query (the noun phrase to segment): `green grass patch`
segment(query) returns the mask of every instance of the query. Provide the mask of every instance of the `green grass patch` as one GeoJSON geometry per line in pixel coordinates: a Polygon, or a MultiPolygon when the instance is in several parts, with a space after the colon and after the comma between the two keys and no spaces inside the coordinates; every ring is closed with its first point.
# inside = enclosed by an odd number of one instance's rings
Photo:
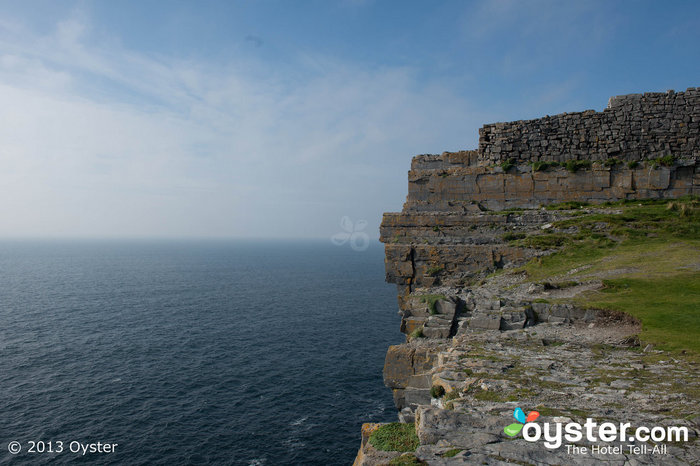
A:
{"type": "Polygon", "coordinates": [[[532,167],[534,172],[544,171],[551,167],[556,167],[560,166],[560,163],[555,161],[554,162],[544,161],[536,161],[538,162],[533,162],[532,167]]]}
{"type": "Polygon", "coordinates": [[[668,350],[688,350],[700,354],[700,279],[700,272],[690,272],[688,273],[678,273],[669,277],[657,277],[653,279],[635,278],[624,278],[604,280],[605,288],[601,292],[588,293],[585,297],[587,306],[621,311],[640,319],[642,323],[642,331],[640,338],[644,341],[652,342],[660,348],[668,350]]]}
{"type": "Polygon", "coordinates": [[[581,169],[590,168],[592,164],[590,160],[569,160],[564,165],[567,171],[574,173],[581,169]]]}
{"type": "Polygon", "coordinates": [[[578,209],[590,205],[588,202],[568,201],[564,202],[546,205],[545,208],[547,210],[569,210],[578,209]]]}
{"type": "Polygon", "coordinates": [[[591,417],[591,412],[589,411],[572,408],[568,409],[569,410],[567,411],[572,415],[579,418],[584,418],[591,417]]]}
{"type": "Polygon", "coordinates": [[[409,336],[412,338],[424,338],[425,336],[423,332],[423,328],[421,327],[420,327],[411,332],[409,336]]]}
{"type": "Polygon", "coordinates": [[[387,451],[414,452],[419,445],[419,440],[416,433],[414,424],[407,424],[394,422],[381,426],[370,435],[369,441],[376,450],[387,451]]]}
{"type": "Polygon", "coordinates": [[[537,249],[542,250],[546,250],[558,248],[573,241],[571,235],[564,233],[549,233],[547,234],[533,234],[519,240],[516,240],[512,243],[517,246],[537,249]]]}
{"type": "Polygon", "coordinates": [[[462,451],[464,449],[454,448],[443,453],[442,456],[445,457],[450,458],[455,456],[462,451]]]}
{"type": "Polygon", "coordinates": [[[661,165],[669,167],[673,166],[675,162],[675,158],[674,156],[669,154],[669,155],[664,156],[659,158],[655,160],[659,165],[661,165]]]}
{"type": "Polygon", "coordinates": [[[574,299],[579,305],[624,312],[638,318],[642,324],[641,339],[672,351],[686,350],[700,355],[700,223],[700,202],[695,198],[687,197],[673,201],[655,200],[637,200],[614,203],[618,211],[598,212],[554,222],[555,229],[566,229],[569,233],[553,233],[530,236],[516,242],[541,249],[560,248],[558,252],[533,260],[524,267],[531,282],[555,284],[571,284],[587,277],[606,279],[606,289],[601,292],[590,292],[574,299]]]}
{"type": "Polygon", "coordinates": [[[508,232],[503,235],[502,238],[503,241],[512,241],[522,239],[526,237],[527,236],[525,233],[521,232],[508,232]]]}
{"type": "Polygon", "coordinates": [[[503,161],[500,165],[504,172],[506,172],[515,165],[516,161],[514,158],[510,158],[505,161],[503,161]]]}
{"type": "Polygon", "coordinates": [[[441,266],[434,266],[427,269],[426,274],[429,276],[435,276],[437,275],[444,270],[444,266],[440,265],[441,266]]]}
{"type": "Polygon", "coordinates": [[[497,392],[492,390],[481,390],[473,394],[475,399],[482,401],[501,402],[508,401],[508,398],[502,393],[497,392]]]}
{"type": "Polygon", "coordinates": [[[427,304],[430,314],[433,315],[439,314],[438,313],[436,305],[437,301],[442,300],[446,300],[446,296],[441,294],[429,294],[421,296],[420,301],[427,304]]]}
{"type": "Polygon", "coordinates": [[[390,466],[403,466],[419,465],[423,465],[428,464],[420,460],[413,454],[404,454],[392,459],[389,463],[390,466]]]}
{"type": "Polygon", "coordinates": [[[507,396],[506,399],[508,401],[520,401],[524,399],[533,397],[537,396],[538,392],[531,388],[520,387],[515,389],[515,391],[507,396]]]}

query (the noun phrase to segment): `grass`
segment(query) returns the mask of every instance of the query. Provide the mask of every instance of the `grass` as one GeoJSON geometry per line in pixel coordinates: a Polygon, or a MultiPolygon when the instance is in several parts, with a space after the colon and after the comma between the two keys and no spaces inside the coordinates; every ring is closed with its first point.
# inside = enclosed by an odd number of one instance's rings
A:
{"type": "Polygon", "coordinates": [[[540,415],[549,417],[570,416],[582,418],[590,417],[591,413],[589,411],[579,410],[581,409],[568,408],[564,411],[554,408],[550,408],[543,405],[539,405],[534,409],[541,414],[540,415]]]}
{"type": "Polygon", "coordinates": [[[420,460],[413,454],[404,454],[392,459],[389,463],[390,466],[402,466],[421,465],[425,465],[426,463],[420,460]]]}
{"type": "Polygon", "coordinates": [[[436,305],[437,301],[446,299],[446,296],[441,294],[428,294],[426,295],[422,295],[420,299],[421,303],[427,303],[430,314],[433,315],[439,314],[438,313],[436,305]]]}
{"type": "Polygon", "coordinates": [[[437,275],[444,270],[444,266],[440,265],[441,266],[434,266],[427,269],[426,274],[429,276],[435,276],[437,275]]]}
{"type": "Polygon", "coordinates": [[[450,458],[455,456],[462,451],[463,451],[463,449],[455,448],[452,449],[451,449],[442,454],[443,458],[444,457],[450,458]]]}
{"type": "Polygon", "coordinates": [[[656,159],[656,163],[657,162],[661,165],[669,167],[673,166],[675,161],[675,157],[674,156],[669,154],[660,158],[656,159]]]}
{"type": "Polygon", "coordinates": [[[522,239],[526,237],[527,236],[525,233],[521,232],[508,232],[503,235],[502,238],[503,241],[510,241],[522,239]]]}
{"type": "Polygon", "coordinates": [[[559,203],[546,205],[545,208],[547,210],[566,210],[579,209],[590,204],[587,202],[569,201],[559,203]]]}
{"type": "Polygon", "coordinates": [[[376,429],[370,436],[369,441],[376,450],[387,451],[411,452],[415,451],[419,444],[419,440],[416,433],[414,424],[407,424],[395,422],[383,425],[376,429]]]}
{"type": "Polygon", "coordinates": [[[544,171],[548,169],[550,167],[557,167],[561,164],[559,162],[537,161],[538,162],[533,162],[532,166],[533,170],[534,171],[538,172],[539,171],[544,171]]]}
{"type": "Polygon", "coordinates": [[[547,250],[560,247],[571,242],[571,238],[570,235],[562,233],[552,233],[548,234],[535,234],[529,235],[522,239],[518,240],[513,240],[512,244],[516,246],[531,248],[542,250],[547,250]]]}
{"type": "Polygon", "coordinates": [[[491,390],[481,390],[474,393],[473,396],[476,399],[481,401],[500,402],[507,401],[507,397],[504,396],[504,394],[491,390]]]}
{"type": "Polygon", "coordinates": [[[413,338],[424,338],[425,336],[423,332],[423,328],[421,327],[420,327],[411,332],[409,336],[413,338]]]}
{"type": "Polygon", "coordinates": [[[604,280],[605,288],[599,292],[588,293],[585,297],[587,306],[616,310],[625,312],[641,320],[643,325],[640,337],[643,341],[653,341],[657,346],[667,350],[689,350],[700,354],[700,279],[700,272],[679,273],[669,277],[658,277],[653,279],[635,278],[624,278],[604,280]]]}
{"type": "Polygon", "coordinates": [[[576,297],[575,302],[582,306],[626,312],[642,322],[641,339],[667,350],[678,352],[685,350],[700,355],[700,267],[700,202],[693,198],[683,198],[671,202],[655,200],[609,203],[619,208],[617,213],[609,212],[587,214],[554,223],[554,229],[565,229],[574,233],[554,232],[542,235],[532,235],[516,242],[536,248],[559,247],[559,252],[530,261],[525,267],[529,281],[559,283],[585,278],[605,278],[605,289],[576,297]]]}
{"type": "Polygon", "coordinates": [[[515,165],[516,161],[514,158],[510,158],[507,160],[502,162],[500,165],[504,172],[506,172],[515,165]]]}
{"type": "Polygon", "coordinates": [[[434,398],[439,398],[443,396],[445,394],[445,390],[443,386],[439,385],[433,385],[430,390],[431,397],[434,398]]]}
{"type": "Polygon", "coordinates": [[[591,161],[585,160],[569,160],[564,165],[567,171],[574,173],[580,169],[587,168],[591,168],[591,161]]]}

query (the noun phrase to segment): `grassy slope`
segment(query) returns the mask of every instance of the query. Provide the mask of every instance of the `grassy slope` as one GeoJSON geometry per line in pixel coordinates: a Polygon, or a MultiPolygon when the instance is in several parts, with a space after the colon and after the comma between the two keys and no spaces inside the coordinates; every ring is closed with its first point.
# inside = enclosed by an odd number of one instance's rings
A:
{"type": "Polygon", "coordinates": [[[525,268],[533,282],[583,280],[602,277],[606,286],[602,291],[588,293],[575,299],[578,304],[590,307],[610,309],[626,312],[640,319],[642,323],[642,340],[654,343],[662,348],[675,351],[687,350],[700,355],[700,202],[687,198],[677,201],[653,201],[613,204],[608,212],[588,213],[581,211],[579,216],[554,224],[557,232],[534,235],[512,242],[519,245],[546,248],[553,246],[562,247],[560,252],[529,263],[525,268]]]}

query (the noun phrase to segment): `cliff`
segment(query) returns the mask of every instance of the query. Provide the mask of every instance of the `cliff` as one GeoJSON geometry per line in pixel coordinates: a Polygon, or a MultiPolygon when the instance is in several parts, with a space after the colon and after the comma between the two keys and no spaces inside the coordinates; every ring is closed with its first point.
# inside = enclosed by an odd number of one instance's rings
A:
{"type": "Polygon", "coordinates": [[[697,459],[699,383],[694,359],[675,359],[671,368],[664,360],[669,348],[639,351],[640,337],[654,340],[654,326],[648,326],[644,316],[620,313],[631,300],[607,306],[597,294],[612,286],[609,278],[634,280],[677,275],[680,283],[700,283],[700,209],[693,196],[700,196],[700,88],[614,97],[603,112],[588,111],[550,116],[534,120],[489,124],[480,129],[478,150],[415,156],[411,164],[407,199],[401,213],[385,213],[380,231],[386,252],[386,280],[397,285],[401,330],[408,335],[406,344],[389,347],[384,370],[385,384],[392,389],[401,422],[415,424],[418,444],[411,457],[376,449],[368,439],[381,426],[366,426],[356,464],[385,464],[392,460],[434,464],[570,464],[594,460],[655,464],[660,459],[651,454],[575,457],[562,450],[550,451],[540,445],[504,435],[503,427],[511,422],[513,410],[519,406],[563,422],[590,416],[688,427],[694,440],[673,446],[664,462],[685,464],[697,459]],[[670,372],[684,383],[655,391],[648,388],[670,372]],[[647,264],[639,252],[658,258],[647,264]]]}

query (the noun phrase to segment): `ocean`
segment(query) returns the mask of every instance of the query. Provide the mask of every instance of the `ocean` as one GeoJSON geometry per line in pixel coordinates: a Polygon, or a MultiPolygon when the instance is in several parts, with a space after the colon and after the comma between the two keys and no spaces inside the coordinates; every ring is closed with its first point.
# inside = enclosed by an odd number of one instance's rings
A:
{"type": "Polygon", "coordinates": [[[383,248],[378,242],[361,252],[319,241],[3,241],[0,249],[0,464],[120,464],[350,465],[359,446],[361,422],[394,422],[396,415],[390,391],[382,385],[382,368],[387,346],[401,342],[395,287],[384,282],[383,248]]]}

